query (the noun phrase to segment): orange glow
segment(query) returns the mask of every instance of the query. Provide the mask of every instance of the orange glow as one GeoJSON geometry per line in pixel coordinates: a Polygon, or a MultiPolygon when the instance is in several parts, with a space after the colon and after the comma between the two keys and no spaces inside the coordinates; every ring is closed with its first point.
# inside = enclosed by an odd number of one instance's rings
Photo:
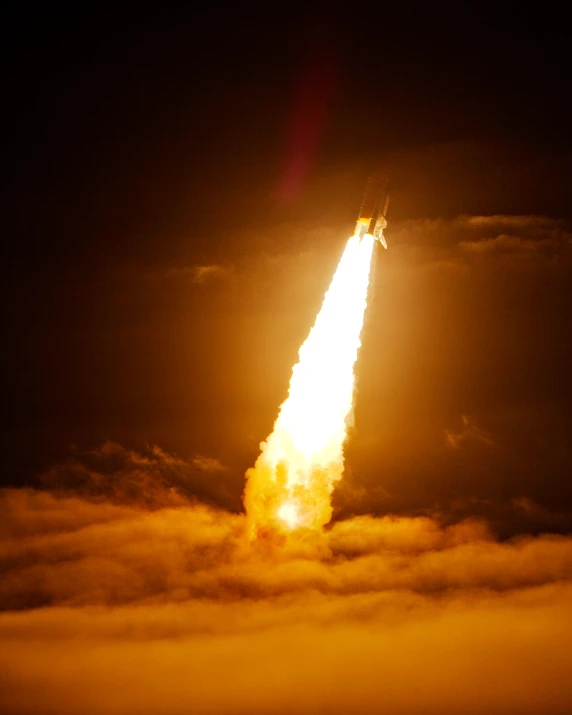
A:
{"type": "Polygon", "coordinates": [[[285,501],[279,509],[277,513],[278,517],[290,528],[294,528],[298,525],[299,521],[298,512],[296,504],[292,501],[285,501]]]}
{"type": "Polygon", "coordinates": [[[361,239],[354,235],[348,242],[313,328],[299,352],[299,363],[293,368],[288,397],[282,405],[272,433],[261,445],[261,453],[254,467],[248,471],[244,502],[252,535],[265,530],[283,531],[301,527],[316,528],[328,523],[332,512],[330,499],[335,483],[343,474],[343,445],[347,435],[348,419],[352,410],[354,386],[354,365],[360,345],[360,336],[367,299],[370,269],[374,238],[367,234],[361,239]]]}

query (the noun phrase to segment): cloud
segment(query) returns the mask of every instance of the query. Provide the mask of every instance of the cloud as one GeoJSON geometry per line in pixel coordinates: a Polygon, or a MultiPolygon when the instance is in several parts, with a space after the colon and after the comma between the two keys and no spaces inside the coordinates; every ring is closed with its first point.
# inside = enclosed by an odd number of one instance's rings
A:
{"type": "Polygon", "coordinates": [[[551,529],[566,533],[572,520],[572,513],[569,509],[560,511],[552,511],[538,504],[533,500],[524,496],[519,496],[511,500],[511,504],[517,513],[521,513],[533,524],[540,524],[545,531],[551,529]]]}
{"type": "Polygon", "coordinates": [[[155,271],[144,275],[148,278],[175,280],[182,280],[197,284],[202,284],[213,283],[227,280],[233,274],[233,267],[220,264],[206,264],[202,265],[182,266],[174,266],[162,271],[155,271]]]}
{"type": "MultiPolygon", "coordinates": [[[[285,543],[246,541],[244,517],[195,501],[171,502],[163,496],[168,475],[186,474],[190,464],[155,447],[139,454],[110,443],[76,458],[91,476],[53,491],[5,489],[0,492],[3,519],[0,534],[0,628],[3,713],[218,713],[286,712],[377,713],[381,709],[396,713],[565,713],[572,705],[572,694],[565,656],[572,634],[569,607],[572,596],[572,538],[547,534],[498,541],[487,522],[473,518],[449,525],[429,517],[361,516],[334,523],[319,534],[303,533],[285,543]],[[123,482],[137,472],[137,485],[156,477],[161,485],[153,499],[128,498],[123,482]]],[[[455,438],[460,444],[480,433],[468,417],[455,438]]],[[[217,460],[194,457],[211,472],[217,460]]]]}
{"type": "Polygon", "coordinates": [[[63,463],[55,465],[41,475],[41,482],[55,493],[69,495],[80,493],[93,500],[104,500],[116,504],[127,504],[155,508],[186,505],[195,498],[212,503],[228,505],[230,497],[225,484],[212,475],[224,471],[224,466],[214,457],[199,455],[187,460],[167,453],[157,446],[147,447],[140,451],[130,450],[110,440],[89,451],[78,451],[63,463]]]}
{"type": "MultiPolygon", "coordinates": [[[[499,265],[518,266],[527,260],[540,264],[571,261],[572,255],[572,227],[565,220],[533,215],[462,215],[451,218],[434,218],[391,221],[386,231],[389,249],[384,256],[384,265],[408,268],[423,267],[462,274],[485,261],[496,261],[499,265]]],[[[252,249],[234,260],[232,264],[207,263],[199,265],[174,265],[164,270],[141,274],[148,278],[167,280],[176,285],[181,281],[198,285],[220,285],[235,291],[243,300],[254,293],[260,299],[259,290],[266,281],[272,281],[275,290],[285,282],[289,288],[294,279],[303,290],[321,280],[327,286],[343,245],[343,239],[337,226],[301,229],[298,225],[280,224],[271,236],[274,250],[270,253],[255,243],[245,241],[252,249]]]]}
{"type": "Polygon", "coordinates": [[[192,278],[195,283],[204,283],[216,280],[221,280],[227,277],[230,269],[217,264],[209,264],[205,265],[195,266],[191,271],[192,278]]]}
{"type": "Polygon", "coordinates": [[[201,455],[197,455],[192,458],[191,463],[198,469],[202,471],[209,472],[221,472],[226,470],[225,466],[218,460],[214,458],[206,456],[201,455]]]}
{"type": "Polygon", "coordinates": [[[489,216],[461,216],[451,219],[425,219],[400,222],[388,227],[388,239],[398,262],[405,262],[409,265],[428,265],[454,271],[470,268],[476,260],[493,260],[500,264],[517,266],[524,261],[534,261],[538,263],[571,262],[572,230],[566,221],[540,216],[516,215],[493,215],[489,216]]]}
{"type": "Polygon", "coordinates": [[[0,656],[3,671],[5,712],[189,713],[318,712],[378,713],[382,708],[394,713],[541,713],[565,713],[571,702],[565,658],[570,631],[566,600],[571,596],[570,586],[562,585],[515,596],[476,595],[469,600],[452,596],[434,605],[406,594],[370,594],[332,599],[312,593],[302,600],[280,600],[270,603],[213,604],[205,602],[98,611],[57,609],[49,613],[13,614],[1,625],[8,647],[0,656]]]}
{"type": "Polygon", "coordinates": [[[514,230],[526,232],[533,231],[560,231],[565,229],[567,225],[566,221],[549,217],[534,215],[498,215],[480,216],[465,216],[457,219],[458,223],[467,225],[473,228],[490,230],[492,228],[495,230],[514,230]]]}
{"type": "Polygon", "coordinates": [[[509,253],[522,253],[529,254],[537,251],[549,242],[547,241],[538,241],[526,240],[514,235],[501,234],[501,235],[491,239],[483,239],[475,241],[462,241],[459,245],[462,250],[478,253],[502,252],[509,253]]]}
{"type": "Polygon", "coordinates": [[[473,418],[463,414],[461,417],[462,424],[462,428],[458,433],[451,430],[445,430],[445,440],[447,445],[452,449],[461,449],[464,445],[472,443],[478,443],[489,446],[492,446],[494,443],[490,434],[478,426],[473,418]]]}
{"type": "Polygon", "coordinates": [[[476,257],[487,258],[505,262],[526,261],[554,261],[560,256],[565,245],[561,240],[553,238],[523,238],[519,235],[509,234],[501,234],[493,238],[486,238],[478,240],[466,240],[459,243],[460,250],[476,257]]]}

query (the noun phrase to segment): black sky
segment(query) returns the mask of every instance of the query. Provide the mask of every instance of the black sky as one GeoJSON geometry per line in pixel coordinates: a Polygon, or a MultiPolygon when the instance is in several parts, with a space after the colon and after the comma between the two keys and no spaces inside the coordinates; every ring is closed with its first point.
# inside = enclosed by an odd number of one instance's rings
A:
{"type": "Polygon", "coordinates": [[[366,174],[382,162],[390,168],[393,190],[391,214],[398,252],[376,291],[366,328],[348,483],[371,494],[369,500],[341,494],[339,510],[440,509],[443,505],[507,503],[524,495],[551,509],[570,510],[570,386],[571,271],[566,232],[572,216],[571,142],[572,108],[565,18],[549,4],[504,15],[498,7],[458,5],[456,10],[321,3],[303,7],[286,3],[274,6],[223,4],[182,13],[55,8],[39,12],[13,11],[4,24],[8,50],[4,90],[8,214],[3,251],[5,484],[33,483],[38,473],[70,453],[109,438],[130,445],[154,442],[183,455],[210,454],[229,465],[229,505],[238,509],[244,469],[251,464],[285,394],[289,373],[352,224],[366,174]],[[507,231],[537,247],[548,240],[554,252],[531,265],[478,263],[470,280],[414,273],[421,265],[457,259],[456,244],[508,235],[503,222],[489,223],[478,236],[453,222],[457,216],[536,215],[549,222],[507,231]],[[486,439],[460,438],[468,450],[440,451],[447,430],[463,435],[463,414],[497,445],[486,453],[486,439]],[[296,160],[305,166],[291,192],[281,191],[296,160]],[[195,271],[199,266],[217,266],[203,282],[195,271]],[[407,255],[408,240],[419,252],[407,255]],[[387,305],[397,317],[385,320],[387,305]]]}

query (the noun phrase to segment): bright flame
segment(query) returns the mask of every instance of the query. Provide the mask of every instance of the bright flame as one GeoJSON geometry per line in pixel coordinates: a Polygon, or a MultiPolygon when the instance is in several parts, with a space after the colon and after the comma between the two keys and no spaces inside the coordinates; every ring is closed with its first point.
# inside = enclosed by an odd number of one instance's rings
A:
{"type": "Polygon", "coordinates": [[[251,534],[302,527],[320,527],[330,520],[332,512],[330,501],[335,482],[341,478],[343,471],[343,447],[352,410],[354,386],[354,365],[360,345],[360,336],[366,304],[374,239],[369,234],[360,239],[357,235],[349,239],[314,326],[299,352],[299,363],[293,368],[288,397],[282,405],[272,433],[261,445],[261,453],[254,467],[247,472],[247,484],[244,498],[251,534]]]}
{"type": "Polygon", "coordinates": [[[293,528],[297,526],[299,522],[299,519],[296,506],[292,503],[287,501],[278,509],[277,515],[289,528],[293,528]]]}

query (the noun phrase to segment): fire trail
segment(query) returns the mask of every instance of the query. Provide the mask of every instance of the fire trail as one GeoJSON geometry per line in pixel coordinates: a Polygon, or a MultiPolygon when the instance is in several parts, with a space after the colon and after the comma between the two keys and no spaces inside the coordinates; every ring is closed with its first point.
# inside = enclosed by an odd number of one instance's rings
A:
{"type": "Polygon", "coordinates": [[[299,363],[293,368],[288,397],[282,405],[272,433],[261,445],[261,452],[254,467],[248,470],[244,500],[251,536],[306,527],[318,528],[329,522],[332,513],[331,496],[334,486],[343,474],[343,448],[352,411],[354,388],[354,366],[360,345],[360,339],[367,299],[371,261],[375,239],[369,232],[362,236],[356,228],[356,234],[349,239],[314,325],[299,352],[299,363]]]}

